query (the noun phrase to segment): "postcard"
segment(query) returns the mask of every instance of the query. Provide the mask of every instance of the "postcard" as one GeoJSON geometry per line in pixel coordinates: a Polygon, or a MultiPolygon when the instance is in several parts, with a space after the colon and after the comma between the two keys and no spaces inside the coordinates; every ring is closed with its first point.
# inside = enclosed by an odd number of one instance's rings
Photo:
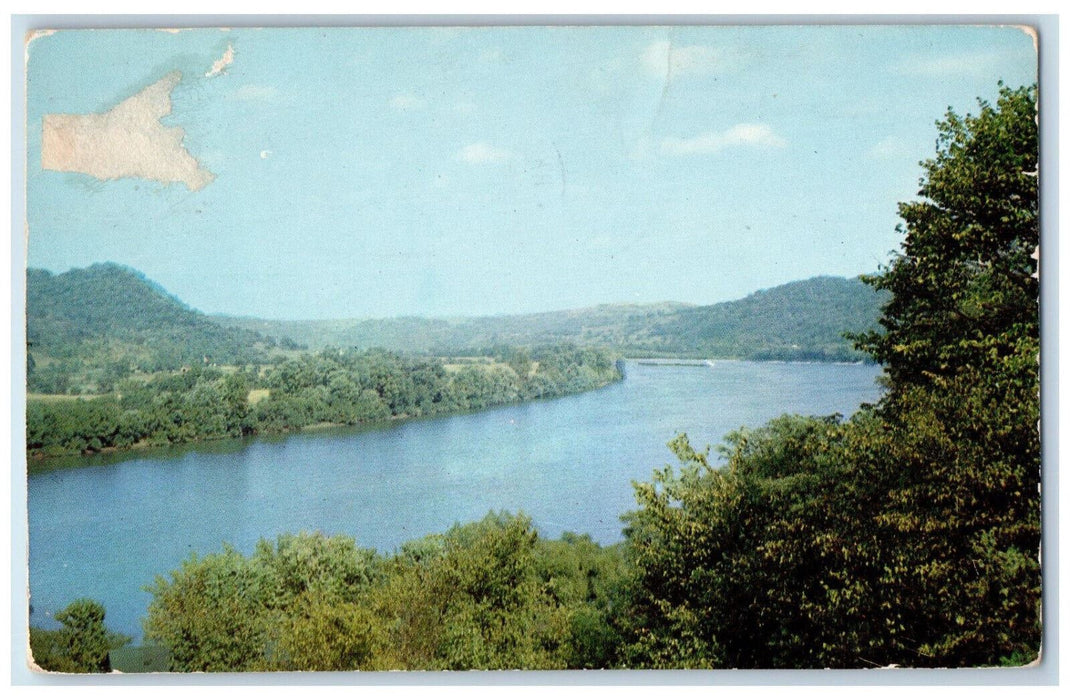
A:
{"type": "Polygon", "coordinates": [[[34,30],[26,39],[26,429],[29,663],[35,674],[445,670],[1014,668],[1040,663],[1042,634],[1039,274],[1038,30],[990,24],[256,27],[34,30]]]}

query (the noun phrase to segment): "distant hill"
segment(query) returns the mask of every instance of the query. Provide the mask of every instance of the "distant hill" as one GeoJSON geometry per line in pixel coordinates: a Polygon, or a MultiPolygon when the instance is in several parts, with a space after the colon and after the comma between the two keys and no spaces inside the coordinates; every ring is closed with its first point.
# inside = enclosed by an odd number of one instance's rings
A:
{"type": "Polygon", "coordinates": [[[57,393],[108,390],[112,384],[130,373],[175,369],[188,364],[207,362],[226,364],[264,361],[276,342],[248,329],[222,326],[201,312],[193,310],[136,270],[108,262],[57,274],[38,269],[27,270],[27,330],[29,383],[31,391],[57,393]]]}
{"type": "Polygon", "coordinates": [[[751,359],[854,360],[863,358],[841,335],[846,331],[862,331],[875,326],[885,297],[855,278],[818,277],[759,291],[739,300],[704,306],[669,303],[649,305],[605,305],[577,310],[520,315],[446,319],[409,318],[312,321],[272,321],[252,318],[214,317],[219,323],[272,336],[287,336],[312,348],[333,347],[384,348],[401,351],[458,354],[481,351],[505,345],[537,346],[565,342],[609,347],[631,356],[734,357],[751,359]]]}
{"type": "Polygon", "coordinates": [[[857,278],[816,277],[756,292],[740,300],[682,310],[655,326],[651,334],[664,340],[666,348],[677,347],[706,356],[733,356],[754,359],[834,360],[859,359],[863,357],[843,337],[844,332],[859,332],[876,327],[882,305],[887,301],[889,295],[876,291],[857,278]]]}
{"type": "Polygon", "coordinates": [[[31,391],[49,393],[90,393],[111,390],[119,380],[131,374],[170,370],[197,363],[240,364],[268,362],[277,348],[377,347],[398,351],[444,355],[483,354],[505,346],[544,346],[562,343],[606,347],[629,356],[698,357],[733,357],[750,359],[851,360],[863,359],[842,336],[844,331],[861,331],[875,326],[884,297],[857,279],[818,277],[759,291],[739,300],[704,306],[669,303],[646,305],[604,305],[584,309],[521,315],[444,319],[413,318],[312,321],[279,321],[206,315],[187,306],[136,270],[110,262],[57,274],[33,268],[27,272],[28,381],[31,391]]]}
{"type": "Polygon", "coordinates": [[[449,354],[513,345],[540,346],[568,342],[586,345],[619,346],[623,339],[633,336],[645,338],[646,329],[688,305],[675,303],[646,305],[604,305],[574,310],[503,316],[444,318],[405,317],[382,319],[349,319],[306,321],[281,321],[242,317],[214,316],[215,320],[222,324],[275,336],[287,336],[311,348],[335,347],[382,348],[398,351],[449,354]]]}

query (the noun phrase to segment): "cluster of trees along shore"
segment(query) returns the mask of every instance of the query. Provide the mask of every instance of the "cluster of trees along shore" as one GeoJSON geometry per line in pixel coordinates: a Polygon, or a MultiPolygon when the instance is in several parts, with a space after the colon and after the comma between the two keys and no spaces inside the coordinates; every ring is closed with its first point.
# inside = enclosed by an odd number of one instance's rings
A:
{"type": "MultiPolygon", "coordinates": [[[[231,549],[188,560],[150,586],[153,597],[144,626],[146,641],[169,649],[172,670],[675,668],[770,668],[949,667],[1023,664],[1038,658],[1041,636],[1038,282],[1032,257],[1038,244],[1036,88],[1001,88],[999,100],[966,117],[950,113],[940,122],[936,156],[926,162],[919,200],[900,205],[905,241],[902,252],[869,283],[890,293],[878,331],[858,335],[854,341],[886,369],[885,397],[848,418],[788,416],[727,436],[721,464],[679,435],[670,444],[682,464],[655,471],[651,482],[635,484],[638,508],[625,516],[624,542],[605,548],[578,534],[542,539],[525,516],[499,514],[406,544],[390,556],[359,548],[347,536],[283,535],[246,555],[231,549]]],[[[305,378],[317,371],[381,363],[383,357],[317,357],[298,362],[270,379],[305,411],[330,411],[331,381],[305,378]]],[[[239,377],[200,377],[188,390],[209,386],[240,403],[239,377]]],[[[80,637],[92,638],[98,653],[106,636],[101,612],[91,635],[57,631],[76,653],[80,637]]],[[[257,419],[287,426],[291,408],[285,401],[257,419]]],[[[398,413],[412,412],[429,399],[406,390],[398,413]]],[[[369,387],[362,380],[345,392],[354,411],[369,387]]],[[[434,386],[435,368],[422,368],[434,386]]]]}
{"type": "Polygon", "coordinates": [[[555,346],[535,349],[503,348],[494,358],[457,358],[463,361],[447,363],[440,359],[402,355],[380,350],[358,351],[332,350],[302,354],[265,369],[253,364],[224,370],[194,364],[181,371],[157,375],[148,380],[128,379],[120,382],[115,393],[97,397],[28,399],[27,406],[27,450],[41,456],[89,452],[140,445],[164,445],[200,440],[291,431],[318,424],[356,425],[398,418],[426,416],[480,409],[524,400],[554,397],[598,388],[622,377],[614,356],[602,349],[555,346]]]}

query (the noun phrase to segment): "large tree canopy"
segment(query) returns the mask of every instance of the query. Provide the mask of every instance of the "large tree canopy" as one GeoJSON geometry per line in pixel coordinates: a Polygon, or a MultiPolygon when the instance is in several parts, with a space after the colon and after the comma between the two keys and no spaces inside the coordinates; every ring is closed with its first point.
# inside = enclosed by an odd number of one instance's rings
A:
{"type": "Polygon", "coordinates": [[[939,125],[936,157],[922,162],[925,174],[919,192],[922,199],[899,205],[905,239],[902,252],[882,274],[869,279],[875,287],[892,292],[881,319],[883,330],[861,335],[859,346],[885,365],[894,387],[924,383],[936,376],[947,376],[982,367],[1022,351],[1022,345],[1038,341],[1038,284],[1033,257],[1039,246],[1038,188],[1038,132],[1035,87],[1012,89],[1002,87],[996,106],[981,101],[979,114],[960,117],[951,111],[939,125]]]}
{"type": "Polygon", "coordinates": [[[88,599],[78,599],[56,613],[54,619],[63,626],[57,630],[47,630],[31,627],[29,638],[32,656],[35,663],[44,670],[69,673],[106,673],[111,670],[109,652],[130,642],[130,638],[110,631],[104,626],[105,608],[98,602],[88,599]]]}

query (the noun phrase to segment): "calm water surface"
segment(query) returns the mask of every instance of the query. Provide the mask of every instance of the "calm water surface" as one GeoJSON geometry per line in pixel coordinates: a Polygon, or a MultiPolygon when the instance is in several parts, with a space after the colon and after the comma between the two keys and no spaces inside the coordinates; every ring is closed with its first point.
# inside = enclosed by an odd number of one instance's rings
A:
{"type": "Polygon", "coordinates": [[[389,551],[408,540],[481,518],[490,510],[524,511],[547,538],[566,531],[588,533],[603,545],[621,540],[621,514],[635,507],[631,480],[648,480],[653,469],[676,462],[665,443],[685,431],[696,447],[719,443],[726,433],[743,425],[756,426],[782,413],[847,414],[879,397],[875,366],[718,361],[712,366],[647,366],[628,362],[625,381],[584,395],[499,408],[475,414],[403,422],[372,430],[338,430],[78,460],[78,468],[56,468],[29,476],[31,624],[52,627],[51,615],[77,597],[91,597],[106,605],[108,627],[138,638],[150,596],[141,589],[159,574],[168,574],[192,553],[217,552],[226,541],[248,555],[258,539],[301,530],[350,535],[362,546],[389,551]]]}

